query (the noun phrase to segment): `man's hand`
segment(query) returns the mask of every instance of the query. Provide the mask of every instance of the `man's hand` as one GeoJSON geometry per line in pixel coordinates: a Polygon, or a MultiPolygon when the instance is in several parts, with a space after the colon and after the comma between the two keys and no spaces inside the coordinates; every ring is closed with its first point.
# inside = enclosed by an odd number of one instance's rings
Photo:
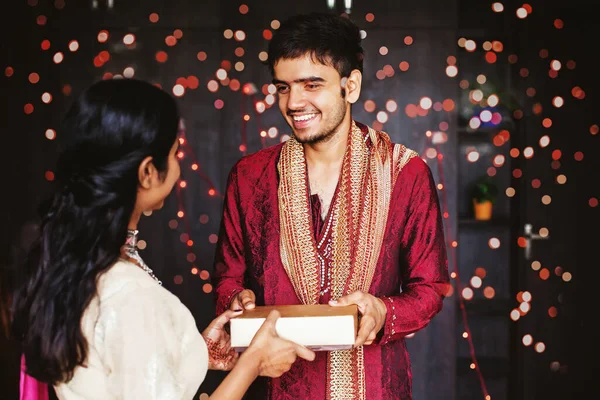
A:
{"type": "Polygon", "coordinates": [[[251,309],[255,308],[256,297],[252,290],[246,289],[235,295],[232,299],[229,309],[234,311],[251,309]]]}
{"type": "Polygon", "coordinates": [[[361,315],[361,319],[359,329],[355,343],[355,347],[372,344],[378,333],[384,327],[387,312],[387,308],[382,300],[369,294],[359,291],[357,291],[346,296],[341,297],[336,301],[329,301],[330,306],[344,306],[356,304],[361,315]]]}

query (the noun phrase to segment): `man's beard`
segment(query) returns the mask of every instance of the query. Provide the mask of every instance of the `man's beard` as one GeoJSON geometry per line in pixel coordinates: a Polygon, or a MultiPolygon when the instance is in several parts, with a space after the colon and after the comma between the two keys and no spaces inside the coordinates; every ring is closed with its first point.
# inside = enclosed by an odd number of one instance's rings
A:
{"type": "Polygon", "coordinates": [[[299,136],[294,135],[295,139],[300,143],[305,144],[314,144],[323,143],[331,140],[337,131],[339,127],[344,119],[346,112],[346,106],[345,101],[340,101],[340,106],[335,109],[331,115],[330,120],[327,125],[322,128],[322,131],[310,137],[302,138],[297,137],[299,136]]]}

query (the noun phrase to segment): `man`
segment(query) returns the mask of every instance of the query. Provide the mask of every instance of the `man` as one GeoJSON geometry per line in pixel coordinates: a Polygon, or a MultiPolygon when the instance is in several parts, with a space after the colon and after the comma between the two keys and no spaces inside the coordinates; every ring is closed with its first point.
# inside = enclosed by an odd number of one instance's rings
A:
{"type": "Polygon", "coordinates": [[[348,18],[326,14],[310,14],[293,17],[281,25],[269,45],[269,65],[278,94],[280,111],[294,133],[289,140],[243,158],[233,167],[228,180],[214,275],[218,313],[228,309],[249,309],[257,305],[311,304],[358,305],[362,318],[353,350],[318,353],[314,362],[297,361],[284,376],[268,381],[267,399],[411,399],[411,370],[404,337],[426,326],[441,309],[448,278],[444,234],[435,185],[428,167],[416,153],[401,145],[393,145],[387,135],[352,120],[351,107],[358,99],[361,91],[363,54],[359,30],[348,18]]]}

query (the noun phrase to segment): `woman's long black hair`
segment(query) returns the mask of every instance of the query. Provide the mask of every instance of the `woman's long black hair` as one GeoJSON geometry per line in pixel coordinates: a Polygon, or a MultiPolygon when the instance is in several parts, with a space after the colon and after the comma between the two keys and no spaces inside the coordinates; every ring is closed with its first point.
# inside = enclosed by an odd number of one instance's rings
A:
{"type": "Polygon", "coordinates": [[[87,354],[87,343],[80,326],[82,315],[97,291],[97,278],[115,263],[126,238],[127,227],[134,208],[138,186],[138,169],[141,162],[150,155],[157,170],[164,172],[168,166],[168,156],[177,136],[179,116],[176,102],[170,95],[147,82],[130,79],[116,79],[96,82],[82,94],[67,113],[60,135],[66,136],[67,146],[59,158],[56,174],[56,191],[42,220],[39,239],[33,247],[25,263],[28,272],[26,281],[17,293],[13,306],[13,332],[22,344],[27,363],[27,372],[38,380],[54,384],[70,380],[76,367],[85,361],[87,354]]]}

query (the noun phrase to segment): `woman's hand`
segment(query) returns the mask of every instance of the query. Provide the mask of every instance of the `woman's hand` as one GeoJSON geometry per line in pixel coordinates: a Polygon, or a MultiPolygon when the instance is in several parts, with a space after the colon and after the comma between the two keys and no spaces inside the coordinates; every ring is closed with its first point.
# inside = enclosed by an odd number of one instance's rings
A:
{"type": "Polygon", "coordinates": [[[276,322],[280,315],[278,311],[271,311],[263,324],[256,334],[248,347],[241,357],[255,361],[258,371],[258,375],[275,378],[280,376],[289,370],[298,357],[311,361],[315,359],[315,353],[307,348],[301,345],[279,337],[276,332],[276,322]]]}
{"type": "Polygon", "coordinates": [[[236,311],[228,310],[213,320],[209,326],[203,331],[202,335],[207,345],[209,357],[209,363],[208,368],[214,370],[222,370],[227,371],[231,370],[236,363],[239,357],[238,353],[231,348],[230,336],[224,329],[226,324],[234,317],[240,315],[243,311],[236,311]]]}

